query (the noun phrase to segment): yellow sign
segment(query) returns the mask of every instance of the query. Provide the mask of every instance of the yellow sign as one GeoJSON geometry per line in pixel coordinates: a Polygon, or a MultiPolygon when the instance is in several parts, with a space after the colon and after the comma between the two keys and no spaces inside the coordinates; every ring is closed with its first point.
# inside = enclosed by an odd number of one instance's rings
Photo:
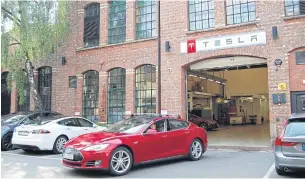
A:
{"type": "Polygon", "coordinates": [[[283,91],[286,90],[287,86],[286,88],[286,83],[278,83],[278,89],[283,91]]]}

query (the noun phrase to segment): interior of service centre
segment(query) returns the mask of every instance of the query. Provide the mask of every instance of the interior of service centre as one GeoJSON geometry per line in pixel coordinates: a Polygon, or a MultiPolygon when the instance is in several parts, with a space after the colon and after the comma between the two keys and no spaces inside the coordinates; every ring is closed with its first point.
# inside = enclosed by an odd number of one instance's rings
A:
{"type": "Polygon", "coordinates": [[[208,131],[209,141],[209,145],[218,146],[235,146],[258,147],[266,147],[270,146],[269,104],[268,85],[268,71],[266,59],[244,56],[232,56],[219,58],[203,60],[188,66],[187,77],[188,118],[190,119],[191,114],[204,119],[212,119],[218,122],[218,128],[213,130],[208,131]]]}

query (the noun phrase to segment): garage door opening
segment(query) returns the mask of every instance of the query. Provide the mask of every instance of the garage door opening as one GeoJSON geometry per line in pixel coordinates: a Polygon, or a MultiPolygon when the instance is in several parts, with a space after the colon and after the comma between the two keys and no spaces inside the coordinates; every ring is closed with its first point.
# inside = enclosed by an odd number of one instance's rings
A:
{"type": "Polygon", "coordinates": [[[269,103],[268,84],[268,72],[266,59],[242,56],[229,57],[206,60],[190,65],[187,71],[187,103],[188,119],[200,126],[208,129],[209,144],[215,146],[232,146],[255,147],[270,147],[269,103]]]}

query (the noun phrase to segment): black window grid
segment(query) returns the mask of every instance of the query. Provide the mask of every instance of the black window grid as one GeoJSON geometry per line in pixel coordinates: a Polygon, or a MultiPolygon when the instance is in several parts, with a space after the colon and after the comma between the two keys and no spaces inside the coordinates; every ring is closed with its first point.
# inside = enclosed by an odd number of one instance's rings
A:
{"type": "Polygon", "coordinates": [[[85,8],[84,28],[84,43],[85,47],[99,46],[99,40],[100,22],[100,4],[98,3],[94,3],[85,8]]]}
{"type": "MultiPolygon", "coordinates": [[[[20,99],[20,95],[18,93],[17,103],[18,107],[17,105],[17,111],[21,111],[28,112],[30,111],[30,84],[27,82],[29,81],[27,81],[24,86],[24,92],[26,91],[25,101],[24,103],[20,105],[19,103],[20,99]]],[[[25,95],[23,92],[22,95],[25,95]]]]}
{"type": "Polygon", "coordinates": [[[156,113],[156,85],[153,85],[153,83],[156,84],[156,67],[153,65],[145,65],[138,67],[136,70],[136,94],[135,98],[136,104],[135,102],[136,112],[139,113],[156,113]],[[145,72],[145,69],[149,70],[147,71],[149,72],[145,72]]]}
{"type": "Polygon", "coordinates": [[[126,84],[126,70],[123,68],[116,68],[109,71],[108,76],[108,88],[107,103],[108,101],[107,108],[107,122],[112,124],[120,121],[123,120],[124,115],[125,111],[125,98],[126,90],[125,92],[126,84]]]}
{"type": "Polygon", "coordinates": [[[292,16],[305,15],[305,1],[303,0],[285,0],[285,15],[288,16],[292,16]]]}
{"type": "Polygon", "coordinates": [[[156,36],[156,1],[152,1],[136,1],[136,39],[141,39],[150,38],[156,36]]]}
{"type": "Polygon", "coordinates": [[[205,29],[214,28],[215,24],[215,22],[214,17],[215,19],[214,10],[214,0],[202,0],[198,1],[191,0],[193,1],[189,1],[188,11],[189,13],[189,29],[190,31],[197,30],[205,29]]]}
{"type": "Polygon", "coordinates": [[[99,73],[96,71],[90,70],[84,74],[83,83],[83,108],[83,117],[86,118],[91,121],[94,122],[98,121],[98,111],[99,91],[99,73]]]}
{"type": "Polygon", "coordinates": [[[122,1],[110,1],[109,4],[109,17],[108,36],[108,43],[110,44],[114,44],[124,42],[126,39],[126,0],[122,1]]]}
{"type": "Polygon", "coordinates": [[[38,70],[38,91],[40,95],[42,103],[43,106],[45,111],[51,111],[52,87],[52,68],[50,67],[43,67],[39,69],[38,70]],[[49,89],[49,90],[47,89],[48,87],[49,89]]]}
{"type": "Polygon", "coordinates": [[[226,0],[226,21],[228,25],[244,23],[254,21],[256,20],[256,7],[255,0],[226,0]]]}

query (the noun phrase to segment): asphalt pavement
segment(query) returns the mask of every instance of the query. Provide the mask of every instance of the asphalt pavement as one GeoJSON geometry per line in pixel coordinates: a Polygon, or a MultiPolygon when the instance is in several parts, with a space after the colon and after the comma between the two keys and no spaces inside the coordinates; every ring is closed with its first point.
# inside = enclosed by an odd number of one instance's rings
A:
{"type": "MultiPolygon", "coordinates": [[[[168,160],[162,162],[152,163],[140,165],[132,169],[127,175],[118,178],[305,178],[305,174],[300,174],[283,177],[278,176],[275,172],[273,154],[270,152],[254,151],[256,152],[232,150],[208,150],[203,156],[201,160],[192,162],[179,158],[168,160]]],[[[42,152],[31,154],[25,153],[21,150],[1,152],[1,178],[111,178],[106,172],[98,171],[80,171],[67,168],[62,166],[61,161],[61,155],[54,155],[48,152],[42,152]]]]}

